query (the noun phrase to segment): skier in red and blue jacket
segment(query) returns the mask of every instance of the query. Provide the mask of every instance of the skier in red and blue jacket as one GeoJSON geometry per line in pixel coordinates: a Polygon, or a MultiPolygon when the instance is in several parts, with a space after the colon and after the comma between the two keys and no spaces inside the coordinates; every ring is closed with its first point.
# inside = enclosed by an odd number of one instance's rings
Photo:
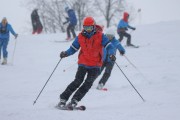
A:
{"type": "Polygon", "coordinates": [[[126,42],[127,46],[134,46],[131,42],[131,35],[125,31],[129,30],[127,29],[129,28],[133,30],[136,30],[136,28],[131,26],[128,24],[129,14],[126,12],[124,12],[123,17],[124,18],[120,20],[117,28],[117,33],[118,33],[120,38],[119,39],[120,43],[123,39],[123,37],[127,37],[127,44],[126,42]]]}
{"type": "Polygon", "coordinates": [[[115,61],[116,57],[115,56],[115,50],[114,48],[106,36],[102,33],[101,28],[100,30],[98,25],[98,29],[96,29],[95,20],[91,17],[86,17],[83,22],[83,29],[81,33],[76,37],[69,49],[60,53],[60,57],[62,58],[67,57],[73,54],[79,50],[80,49],[79,55],[78,58],[78,68],[74,81],[71,82],[60,96],[60,101],[58,105],[58,107],[64,107],[70,96],[75,92],[68,106],[70,106],[74,108],[80,100],[84,97],[91,87],[93,83],[99,74],[103,63],[103,47],[108,50],[108,57],[109,57],[111,61],[115,61]],[[84,79],[86,75],[87,73],[87,76],[85,80],[84,79]]]}

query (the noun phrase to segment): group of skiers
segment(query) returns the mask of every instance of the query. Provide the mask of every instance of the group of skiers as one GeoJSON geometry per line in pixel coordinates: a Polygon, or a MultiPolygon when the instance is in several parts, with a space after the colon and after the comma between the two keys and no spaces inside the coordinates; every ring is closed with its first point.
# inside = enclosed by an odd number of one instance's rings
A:
{"type": "MultiPolygon", "coordinates": [[[[117,28],[117,32],[120,37],[118,41],[115,37],[115,31],[110,29],[106,31],[106,34],[103,33],[103,29],[101,26],[97,25],[93,17],[85,17],[83,21],[83,28],[81,32],[77,36],[74,30],[77,23],[76,16],[74,10],[70,9],[68,7],[64,8],[68,15],[67,21],[63,23],[65,24],[69,22],[67,29],[67,40],[71,40],[70,30],[72,33],[74,41],[68,50],[60,52],[60,59],[64,58],[74,54],[80,49],[78,57],[78,68],[76,73],[75,78],[60,95],[60,101],[57,106],[61,108],[66,106],[73,108],[77,106],[78,102],[84,97],[91,87],[96,79],[102,72],[104,69],[104,73],[98,84],[97,89],[100,90],[103,88],[110,76],[116,59],[116,54],[117,48],[121,55],[125,55],[125,50],[122,46],[120,42],[122,41],[123,37],[127,37],[127,46],[135,46],[131,42],[131,35],[125,31],[129,29],[135,30],[136,28],[130,26],[128,23],[129,14],[126,12],[124,12],[123,19],[120,20],[117,28]],[[75,91],[75,93],[72,98],[68,105],[66,103],[70,97],[75,91]],[[87,77],[85,77],[87,73],[87,77]]],[[[3,60],[2,64],[7,64],[7,58],[8,56],[7,47],[9,39],[9,31],[17,38],[18,34],[14,32],[14,31],[10,24],[8,23],[6,18],[3,18],[0,24],[0,51],[2,48],[3,54],[3,60]]],[[[32,34],[38,33],[37,34],[41,33],[43,28],[37,13],[37,9],[35,9],[31,15],[32,20],[33,30],[32,34]]],[[[1,59],[1,53],[0,56],[1,59]]]]}
{"type": "MultiPolygon", "coordinates": [[[[0,64],[5,65],[7,64],[8,54],[7,48],[10,36],[9,32],[10,34],[10,32],[14,35],[15,39],[18,37],[18,34],[14,31],[12,27],[8,22],[6,17],[4,17],[1,22],[0,25],[0,63],[1,61],[1,50],[3,54],[3,56],[2,54],[3,58],[2,63],[0,64]]],[[[40,34],[42,31],[43,27],[40,21],[39,16],[37,12],[38,9],[37,9],[33,10],[33,11],[31,15],[31,18],[32,22],[33,30],[32,34],[36,34],[34,33],[40,34]]]]}
{"type": "MultiPolygon", "coordinates": [[[[68,17],[66,17],[66,21],[64,22],[63,23],[64,26],[65,24],[69,23],[67,27],[67,36],[66,40],[71,40],[75,38],[76,37],[75,28],[76,24],[77,26],[77,19],[75,13],[75,12],[72,8],[71,10],[68,6],[66,7],[65,8],[65,12],[67,13],[68,17]],[[71,39],[71,32],[72,34],[73,37],[71,39]]],[[[37,34],[35,33],[40,34],[42,32],[43,28],[43,26],[40,20],[39,13],[38,15],[38,10],[37,8],[33,10],[31,14],[31,19],[33,30],[32,34],[37,34]]]]}
{"type": "Polygon", "coordinates": [[[101,73],[104,69],[105,68],[104,74],[103,75],[98,84],[97,89],[100,90],[103,88],[110,76],[116,59],[116,52],[118,48],[120,54],[123,55],[125,54],[125,50],[122,46],[120,42],[122,41],[123,37],[127,37],[127,46],[134,46],[131,42],[131,36],[130,34],[126,32],[129,28],[133,30],[137,29],[135,28],[130,26],[128,23],[129,14],[125,11],[124,14],[123,18],[119,23],[117,29],[117,33],[119,34],[120,38],[118,41],[115,37],[115,33],[114,31],[110,29],[106,31],[106,34],[104,34],[102,29],[98,24],[97,26],[93,17],[88,17],[84,18],[83,24],[83,28],[82,30],[75,39],[69,49],[60,53],[60,57],[61,59],[69,56],[74,54],[75,53],[80,49],[78,57],[78,68],[76,73],[75,78],[60,95],[60,101],[57,106],[61,109],[64,107],[71,109],[75,108],[80,100],[84,97],[91,87],[96,79],[101,73]],[[66,106],[66,103],[69,99],[72,94],[74,94],[73,95],[69,103],[66,106]],[[85,79],[85,77],[87,73],[87,77],[85,79]]]}

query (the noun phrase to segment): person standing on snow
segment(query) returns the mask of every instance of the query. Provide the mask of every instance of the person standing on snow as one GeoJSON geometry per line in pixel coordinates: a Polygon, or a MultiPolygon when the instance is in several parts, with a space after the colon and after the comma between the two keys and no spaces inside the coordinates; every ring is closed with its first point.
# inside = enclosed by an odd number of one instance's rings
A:
{"type": "Polygon", "coordinates": [[[127,29],[129,28],[133,30],[137,30],[136,29],[135,27],[131,27],[128,23],[129,15],[127,12],[124,12],[123,17],[124,18],[120,20],[117,28],[117,33],[118,33],[120,38],[119,39],[120,43],[123,39],[123,37],[127,37],[127,44],[126,42],[127,46],[134,46],[131,42],[131,35],[125,31],[129,30],[127,29]]]}
{"type": "Polygon", "coordinates": [[[8,53],[7,48],[9,40],[9,36],[10,38],[9,32],[10,32],[15,36],[15,40],[17,38],[18,34],[16,34],[10,24],[8,23],[6,18],[4,17],[1,22],[0,25],[0,60],[1,58],[1,50],[2,48],[3,56],[3,60],[2,65],[8,64],[7,63],[8,53]]]}
{"type": "MultiPolygon", "coordinates": [[[[103,49],[103,64],[101,68],[101,72],[105,69],[104,73],[101,79],[100,80],[98,85],[97,88],[99,90],[103,89],[104,84],[105,85],[111,74],[112,68],[113,70],[114,62],[116,61],[111,61],[109,58],[107,53],[109,52],[105,49],[103,49]]],[[[106,33],[106,35],[113,46],[114,46],[116,52],[117,48],[122,56],[123,55],[125,54],[125,50],[120,43],[115,37],[115,34],[113,30],[112,29],[108,29],[106,33]]]]}
{"type": "Polygon", "coordinates": [[[38,9],[34,9],[32,13],[31,14],[31,18],[33,30],[32,34],[36,34],[34,33],[40,34],[42,31],[43,27],[38,14],[38,9]]]}
{"type": "Polygon", "coordinates": [[[65,10],[68,15],[69,16],[65,19],[68,20],[62,24],[65,24],[69,22],[69,24],[67,28],[67,36],[66,40],[71,40],[71,36],[70,31],[71,31],[74,39],[76,37],[75,28],[75,27],[77,23],[77,19],[75,13],[73,9],[69,9],[69,7],[66,7],[65,10]]]}
{"type": "Polygon", "coordinates": [[[108,50],[108,57],[109,57],[111,61],[115,61],[115,55],[114,57],[115,52],[114,48],[108,39],[102,32],[101,30],[97,30],[96,27],[94,19],[91,17],[86,17],[83,22],[83,29],[81,33],[77,36],[71,46],[67,51],[63,51],[59,54],[61,58],[67,57],[73,54],[79,50],[80,49],[79,55],[78,58],[78,69],[76,73],[75,80],[70,83],[62,94],[60,94],[60,102],[58,103],[58,107],[63,108],[66,104],[66,103],[71,95],[75,92],[70,102],[67,106],[73,108],[77,105],[80,100],[84,97],[91,87],[93,83],[99,74],[100,73],[100,69],[102,65],[103,53],[102,54],[103,48],[103,47],[108,50]],[[85,80],[84,79],[86,75],[87,73],[87,76],[85,80]]]}

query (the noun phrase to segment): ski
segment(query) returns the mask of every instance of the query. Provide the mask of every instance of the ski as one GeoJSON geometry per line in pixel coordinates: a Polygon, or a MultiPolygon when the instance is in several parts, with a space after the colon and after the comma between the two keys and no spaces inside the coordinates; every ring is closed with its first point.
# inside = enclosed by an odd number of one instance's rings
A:
{"type": "Polygon", "coordinates": [[[71,42],[73,40],[66,40],[62,41],[56,40],[53,42],[62,43],[67,42],[71,42]]]}
{"type": "Polygon", "coordinates": [[[126,44],[124,47],[134,48],[145,47],[152,45],[149,43],[146,44],[142,45],[132,45],[128,46],[126,44]]]}
{"type": "Polygon", "coordinates": [[[148,44],[141,45],[138,47],[146,47],[152,45],[150,43],[146,43],[148,44]]]}
{"type": "Polygon", "coordinates": [[[96,90],[104,91],[108,91],[108,89],[106,88],[101,88],[103,89],[98,89],[96,90]]]}
{"type": "Polygon", "coordinates": [[[73,107],[75,108],[67,106],[62,107],[56,106],[54,107],[60,110],[74,111],[76,110],[85,111],[86,109],[87,108],[83,105],[75,107],[73,107]]]}
{"type": "Polygon", "coordinates": [[[131,45],[129,46],[125,45],[125,47],[137,48],[141,47],[137,45],[131,45]]]}
{"type": "Polygon", "coordinates": [[[74,38],[73,38],[69,40],[54,40],[54,42],[62,43],[65,42],[70,42],[74,40],[74,38]]]}
{"type": "Polygon", "coordinates": [[[108,89],[107,88],[103,88],[100,90],[104,91],[108,91],[108,89]]]}

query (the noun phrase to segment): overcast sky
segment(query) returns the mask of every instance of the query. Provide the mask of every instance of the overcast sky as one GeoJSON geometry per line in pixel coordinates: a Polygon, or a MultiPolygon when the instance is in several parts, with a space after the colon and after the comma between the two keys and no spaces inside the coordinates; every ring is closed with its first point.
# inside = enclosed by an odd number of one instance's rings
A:
{"type": "Polygon", "coordinates": [[[0,22],[4,16],[5,17],[9,20],[8,21],[12,26],[17,33],[25,31],[26,26],[28,26],[27,22],[30,20],[30,15],[28,14],[30,14],[28,10],[24,7],[21,6],[21,4],[23,0],[1,0],[0,5],[0,22]]]}
{"type": "Polygon", "coordinates": [[[164,21],[176,20],[180,20],[180,0],[127,0],[128,2],[133,4],[136,8],[141,8],[142,10],[141,17],[142,15],[142,20],[141,20],[143,24],[147,24],[152,23],[164,21]]]}
{"type": "MultiPolygon", "coordinates": [[[[156,23],[157,22],[175,20],[180,20],[180,0],[127,0],[128,2],[134,5],[136,9],[141,8],[142,12],[141,13],[141,23],[144,24],[156,23]]],[[[30,11],[29,11],[24,7],[22,7],[21,2],[25,0],[1,0],[0,7],[0,21],[3,17],[7,17],[8,20],[11,25],[13,26],[14,30],[20,33],[24,33],[22,32],[26,30],[26,28],[30,28],[32,26],[28,26],[28,22],[30,22],[30,11]]]]}

